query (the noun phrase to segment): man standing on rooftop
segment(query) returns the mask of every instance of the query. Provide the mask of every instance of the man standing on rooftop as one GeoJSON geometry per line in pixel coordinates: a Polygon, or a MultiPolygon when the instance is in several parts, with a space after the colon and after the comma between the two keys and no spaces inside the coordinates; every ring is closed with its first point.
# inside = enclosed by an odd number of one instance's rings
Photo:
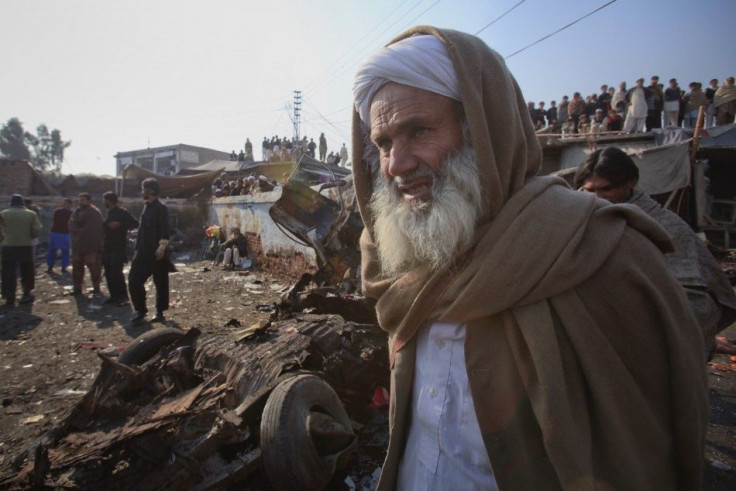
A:
{"type": "Polygon", "coordinates": [[[390,438],[379,489],[699,489],[705,428],[708,412],[702,342],[683,291],[667,271],[661,252],[672,247],[666,233],[640,211],[574,192],[561,179],[535,176],[541,166],[541,151],[520,90],[501,57],[473,35],[420,26],[406,32],[362,63],[354,77],[355,113],[353,117],[353,175],[365,228],[361,240],[364,293],[375,300],[379,323],[389,334],[391,373],[390,438]]]}

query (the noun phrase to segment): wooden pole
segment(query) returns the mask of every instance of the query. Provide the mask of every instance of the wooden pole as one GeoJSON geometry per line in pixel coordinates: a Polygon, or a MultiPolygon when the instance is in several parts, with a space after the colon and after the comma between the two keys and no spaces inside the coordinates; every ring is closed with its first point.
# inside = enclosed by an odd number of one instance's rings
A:
{"type": "Polygon", "coordinates": [[[696,125],[691,146],[690,159],[691,167],[695,162],[695,157],[697,152],[699,148],[699,142],[703,126],[704,126],[705,106],[700,106],[696,125]]]}

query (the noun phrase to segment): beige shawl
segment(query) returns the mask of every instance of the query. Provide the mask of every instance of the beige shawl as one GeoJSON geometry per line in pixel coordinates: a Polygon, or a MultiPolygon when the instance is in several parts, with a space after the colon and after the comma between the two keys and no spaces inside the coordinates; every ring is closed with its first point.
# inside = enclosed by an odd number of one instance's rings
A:
{"type": "Polygon", "coordinates": [[[718,88],[714,96],[714,106],[719,107],[729,102],[736,100],[736,86],[728,86],[724,85],[718,88]]]}

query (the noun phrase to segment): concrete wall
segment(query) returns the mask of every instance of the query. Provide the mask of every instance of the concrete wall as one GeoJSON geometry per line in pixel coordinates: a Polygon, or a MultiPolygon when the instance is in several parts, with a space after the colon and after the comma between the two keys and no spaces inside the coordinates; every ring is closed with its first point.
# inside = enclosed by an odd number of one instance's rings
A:
{"type": "Polygon", "coordinates": [[[236,225],[248,239],[257,267],[291,278],[297,278],[306,272],[315,272],[317,267],[316,255],[313,249],[298,244],[283,232],[270,217],[268,211],[271,206],[281,196],[281,191],[278,189],[271,192],[252,195],[218,198],[213,199],[209,208],[209,225],[218,225],[228,230],[236,225]]]}

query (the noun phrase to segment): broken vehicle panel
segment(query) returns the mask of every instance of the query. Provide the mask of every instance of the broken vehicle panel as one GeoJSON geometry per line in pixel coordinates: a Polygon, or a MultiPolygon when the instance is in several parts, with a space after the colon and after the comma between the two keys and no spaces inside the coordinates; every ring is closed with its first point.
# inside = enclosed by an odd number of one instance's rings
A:
{"type": "Polygon", "coordinates": [[[303,157],[283,187],[282,195],[270,209],[269,214],[276,224],[296,241],[315,250],[319,269],[314,276],[314,281],[319,285],[327,284],[336,285],[346,280],[357,286],[357,273],[359,269],[360,257],[358,242],[363,226],[357,208],[352,181],[346,170],[303,157]]]}

